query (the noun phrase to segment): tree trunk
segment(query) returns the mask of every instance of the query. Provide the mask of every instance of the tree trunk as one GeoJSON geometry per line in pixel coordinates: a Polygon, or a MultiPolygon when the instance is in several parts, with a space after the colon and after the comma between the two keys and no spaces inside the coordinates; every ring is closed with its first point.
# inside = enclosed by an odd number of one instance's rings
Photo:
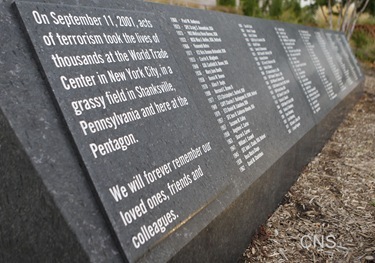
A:
{"type": "Polygon", "coordinates": [[[328,23],[328,20],[325,14],[324,10],[322,6],[320,6],[320,9],[322,14],[324,18],[326,23],[328,23]]]}
{"type": "Polygon", "coordinates": [[[363,13],[367,6],[369,2],[369,0],[366,0],[365,4],[363,5],[361,10],[357,13],[355,9],[356,14],[354,19],[353,20],[350,28],[347,35],[347,38],[349,41],[354,31],[355,27],[356,24],[361,14],[363,13]]]}
{"type": "Polygon", "coordinates": [[[329,13],[328,11],[329,17],[329,29],[333,30],[331,29],[333,29],[332,22],[332,9],[331,0],[328,0],[328,5],[329,13]]]}
{"type": "Polygon", "coordinates": [[[343,6],[341,2],[339,5],[339,15],[338,20],[336,26],[336,30],[339,31],[341,27],[341,22],[343,14],[343,6]]]}
{"type": "Polygon", "coordinates": [[[349,17],[348,11],[350,7],[352,0],[348,0],[346,4],[345,5],[345,11],[343,16],[343,20],[340,31],[345,32],[346,32],[346,28],[348,23],[349,18],[348,15],[349,17]]]}

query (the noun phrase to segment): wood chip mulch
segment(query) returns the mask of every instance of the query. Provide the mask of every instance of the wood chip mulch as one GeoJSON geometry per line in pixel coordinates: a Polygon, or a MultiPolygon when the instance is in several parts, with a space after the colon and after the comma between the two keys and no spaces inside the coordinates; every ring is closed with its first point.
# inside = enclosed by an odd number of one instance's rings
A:
{"type": "Polygon", "coordinates": [[[308,164],[298,180],[291,188],[285,197],[284,202],[258,231],[252,242],[243,254],[240,262],[248,263],[257,262],[375,262],[375,114],[375,76],[367,76],[363,96],[318,155],[308,164]]]}

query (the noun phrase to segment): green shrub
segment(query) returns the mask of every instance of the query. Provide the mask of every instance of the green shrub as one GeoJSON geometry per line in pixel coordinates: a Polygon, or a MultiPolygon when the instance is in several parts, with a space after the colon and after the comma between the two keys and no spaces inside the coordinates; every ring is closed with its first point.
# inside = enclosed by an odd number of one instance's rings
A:
{"type": "Polygon", "coordinates": [[[375,63],[375,43],[373,38],[363,31],[355,30],[352,36],[351,41],[355,54],[359,60],[360,59],[363,62],[371,63],[375,63]]]}
{"type": "Polygon", "coordinates": [[[232,6],[234,7],[236,3],[235,4],[235,0],[217,0],[217,5],[222,6],[232,6]]]}
{"type": "Polygon", "coordinates": [[[255,17],[261,16],[258,0],[241,0],[242,8],[244,16],[245,15],[255,17]]]}

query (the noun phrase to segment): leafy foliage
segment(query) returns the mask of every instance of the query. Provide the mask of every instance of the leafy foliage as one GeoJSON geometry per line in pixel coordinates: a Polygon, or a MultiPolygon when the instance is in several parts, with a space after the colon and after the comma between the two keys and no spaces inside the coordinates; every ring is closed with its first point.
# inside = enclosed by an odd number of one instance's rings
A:
{"type": "Polygon", "coordinates": [[[355,54],[360,60],[371,64],[371,63],[375,63],[375,43],[373,38],[364,32],[362,31],[354,31],[351,41],[355,54]]]}
{"type": "Polygon", "coordinates": [[[375,16],[375,1],[373,0],[369,2],[367,7],[365,11],[372,15],[373,16],[375,16]]]}
{"type": "MultiPolygon", "coordinates": [[[[360,60],[371,63],[375,63],[375,43],[374,39],[364,32],[354,30],[356,24],[375,24],[375,20],[374,16],[363,16],[367,19],[359,18],[364,10],[371,15],[375,15],[375,0],[340,0],[316,0],[315,4],[301,9],[299,0],[241,0],[243,14],[249,16],[276,19],[286,22],[314,26],[330,27],[334,29],[340,30],[345,32],[348,38],[352,37],[351,43],[355,53],[360,60]],[[355,9],[349,9],[350,4],[355,4],[355,9]],[[324,14],[318,19],[317,13],[324,14]]],[[[232,1],[230,0],[217,0],[220,1],[232,1]]]]}
{"type": "Polygon", "coordinates": [[[242,7],[244,15],[256,17],[260,16],[259,0],[242,0],[242,7]]]}
{"type": "Polygon", "coordinates": [[[230,6],[234,7],[236,3],[235,4],[235,0],[217,0],[217,5],[222,6],[230,6]]]}
{"type": "Polygon", "coordinates": [[[283,9],[283,1],[281,0],[272,0],[272,2],[270,6],[269,15],[269,16],[273,18],[277,18],[281,16],[283,9]]]}

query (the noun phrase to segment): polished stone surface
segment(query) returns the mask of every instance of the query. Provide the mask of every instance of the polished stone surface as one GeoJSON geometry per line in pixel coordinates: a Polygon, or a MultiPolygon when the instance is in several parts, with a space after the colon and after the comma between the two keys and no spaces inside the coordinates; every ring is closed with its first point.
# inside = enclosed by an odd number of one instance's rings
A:
{"type": "Polygon", "coordinates": [[[6,261],[14,261],[22,253],[39,262],[58,257],[66,261],[114,262],[118,261],[161,262],[170,260],[180,262],[235,260],[248,243],[252,234],[276,207],[303,167],[319,150],[360,94],[363,75],[342,34],[270,21],[213,12],[154,4],[114,1],[99,4],[89,1],[66,1],[64,5],[28,2],[1,5],[1,42],[5,51],[0,58],[2,89],[0,99],[0,146],[10,154],[0,157],[1,174],[5,174],[2,194],[7,201],[0,217],[1,224],[0,233],[8,237],[8,244],[0,255],[6,261]],[[35,222],[48,222],[45,231],[35,232],[35,222]],[[23,246],[15,245],[18,238],[26,240],[23,246]],[[9,227],[12,217],[16,218],[13,229],[9,227]]]}

